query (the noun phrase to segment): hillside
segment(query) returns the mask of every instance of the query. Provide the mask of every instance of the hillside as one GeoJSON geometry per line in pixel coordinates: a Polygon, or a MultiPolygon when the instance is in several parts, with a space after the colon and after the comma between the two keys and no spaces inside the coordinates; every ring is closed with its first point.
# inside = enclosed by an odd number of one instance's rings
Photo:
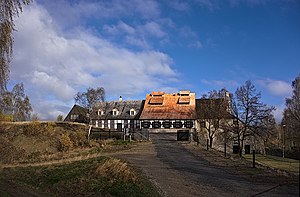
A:
{"type": "Polygon", "coordinates": [[[89,147],[90,144],[87,139],[88,126],[83,124],[60,122],[23,122],[19,123],[13,122],[1,122],[0,125],[0,163],[15,163],[36,161],[43,160],[48,160],[51,155],[63,154],[64,152],[73,150],[79,148],[89,147]]]}

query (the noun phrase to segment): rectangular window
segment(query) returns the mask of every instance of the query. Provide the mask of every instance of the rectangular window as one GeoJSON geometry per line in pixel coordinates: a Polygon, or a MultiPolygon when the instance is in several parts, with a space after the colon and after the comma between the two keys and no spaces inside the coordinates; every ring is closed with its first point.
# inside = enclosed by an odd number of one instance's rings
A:
{"type": "Polygon", "coordinates": [[[176,128],[182,128],[183,126],[182,122],[180,121],[177,121],[173,122],[173,127],[176,128]]]}
{"type": "Polygon", "coordinates": [[[163,127],[166,128],[171,128],[172,123],[169,121],[164,121],[163,123],[163,127]]]}
{"type": "Polygon", "coordinates": [[[193,122],[191,121],[185,121],[184,126],[187,128],[192,128],[193,126],[193,122]]]}
{"type": "Polygon", "coordinates": [[[142,122],[141,124],[142,128],[150,128],[151,123],[149,122],[142,122]]]}
{"type": "Polygon", "coordinates": [[[161,122],[155,121],[153,122],[152,123],[152,127],[155,128],[161,128],[161,122]]]}
{"type": "Polygon", "coordinates": [[[75,120],[78,119],[79,115],[75,114],[72,114],[71,116],[71,120],[75,120]]]}

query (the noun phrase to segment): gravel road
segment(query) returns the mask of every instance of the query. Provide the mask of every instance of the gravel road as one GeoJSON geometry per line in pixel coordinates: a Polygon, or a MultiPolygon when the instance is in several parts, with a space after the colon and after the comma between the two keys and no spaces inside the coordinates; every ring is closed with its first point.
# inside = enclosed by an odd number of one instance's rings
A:
{"type": "Polygon", "coordinates": [[[146,143],[142,146],[138,146],[119,155],[116,157],[126,160],[132,165],[142,170],[159,189],[163,196],[219,196],[299,196],[299,182],[286,182],[286,179],[280,180],[280,175],[276,181],[270,181],[262,179],[258,181],[253,180],[243,174],[235,173],[233,168],[218,165],[200,154],[195,154],[183,144],[176,141],[176,136],[168,134],[151,134],[151,142],[146,143]]]}

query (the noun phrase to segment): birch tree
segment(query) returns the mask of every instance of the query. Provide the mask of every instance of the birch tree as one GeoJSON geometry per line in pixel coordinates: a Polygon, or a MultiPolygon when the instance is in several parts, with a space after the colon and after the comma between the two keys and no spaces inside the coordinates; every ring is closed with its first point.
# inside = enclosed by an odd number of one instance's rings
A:
{"type": "Polygon", "coordinates": [[[9,66],[12,56],[13,48],[13,40],[14,22],[14,18],[15,16],[19,16],[19,13],[22,12],[22,6],[25,5],[29,4],[31,0],[0,0],[0,97],[7,90],[6,87],[7,83],[9,79],[9,75],[10,71],[9,66]]]}
{"type": "Polygon", "coordinates": [[[1,102],[1,107],[2,113],[7,114],[11,114],[13,117],[14,121],[22,121],[29,120],[32,109],[32,106],[31,106],[29,97],[24,93],[24,87],[23,83],[18,83],[13,87],[12,91],[7,91],[3,94],[1,102]]]}

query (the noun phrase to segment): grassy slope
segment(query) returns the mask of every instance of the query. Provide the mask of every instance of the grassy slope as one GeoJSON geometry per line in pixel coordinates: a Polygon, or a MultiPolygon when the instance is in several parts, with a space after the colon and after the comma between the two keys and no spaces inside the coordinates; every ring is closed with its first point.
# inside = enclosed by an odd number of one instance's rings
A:
{"type": "Polygon", "coordinates": [[[125,180],[122,178],[123,174],[116,176],[115,172],[127,166],[125,162],[114,166],[109,170],[110,174],[100,174],[98,169],[108,157],[98,157],[99,154],[126,149],[134,143],[119,141],[88,141],[87,136],[88,126],[80,124],[76,124],[59,122],[38,122],[6,123],[0,122],[0,163],[15,166],[15,167],[0,169],[0,196],[66,196],[157,196],[159,195],[150,182],[137,173],[135,180],[125,180]],[[44,161],[58,161],[69,158],[74,162],[65,164],[43,164],[44,161]],[[73,157],[89,155],[94,153],[97,157],[79,161],[72,160],[73,157]],[[24,163],[30,163],[41,164],[41,166],[19,167],[24,163]]]}
{"type": "Polygon", "coordinates": [[[88,126],[79,124],[75,124],[59,122],[38,122],[8,123],[0,122],[0,141],[2,142],[0,145],[0,163],[14,163],[38,161],[40,160],[47,159],[45,156],[65,152],[76,148],[80,148],[89,147],[89,143],[87,137],[88,126]]]}
{"type": "MultiPolygon", "coordinates": [[[[104,176],[98,173],[97,172],[97,168],[102,165],[107,158],[103,157],[96,158],[63,165],[57,165],[36,167],[16,168],[12,168],[4,169],[0,175],[0,185],[8,182],[12,182],[20,186],[31,189],[31,191],[41,195],[68,196],[124,196],[159,196],[154,187],[147,180],[140,176],[137,176],[137,179],[123,181],[122,176],[104,176]]],[[[0,189],[0,195],[8,195],[9,193],[2,188],[2,194],[0,189]]],[[[124,166],[124,163],[119,164],[124,166]]]]}

